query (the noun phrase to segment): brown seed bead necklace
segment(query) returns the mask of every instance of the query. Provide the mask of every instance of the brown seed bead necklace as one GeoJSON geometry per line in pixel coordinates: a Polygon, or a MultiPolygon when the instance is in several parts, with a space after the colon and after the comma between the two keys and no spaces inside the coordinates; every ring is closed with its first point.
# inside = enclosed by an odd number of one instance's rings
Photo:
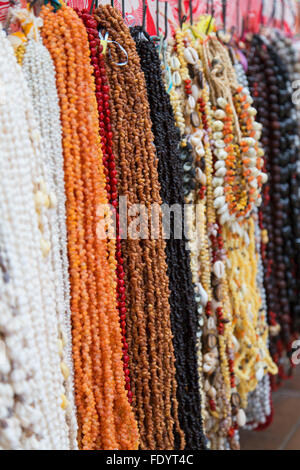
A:
{"type": "MultiPolygon", "coordinates": [[[[165,244],[162,238],[160,221],[160,231],[156,239],[123,239],[124,266],[126,279],[128,314],[127,333],[133,402],[139,426],[142,449],[174,449],[175,434],[180,435],[180,447],[184,447],[184,437],[178,421],[178,406],[176,396],[175,360],[172,339],[167,271],[165,256],[165,244]]],[[[127,64],[121,67],[116,64],[125,60],[117,44],[109,43],[110,53],[106,55],[107,72],[111,93],[111,121],[113,125],[114,143],[120,194],[127,196],[129,208],[136,203],[145,205],[149,217],[152,203],[161,204],[157,168],[145,82],[133,40],[119,13],[109,6],[104,6],[97,9],[95,16],[101,29],[108,33],[110,40],[116,41],[125,49],[128,56],[127,64]]]]}

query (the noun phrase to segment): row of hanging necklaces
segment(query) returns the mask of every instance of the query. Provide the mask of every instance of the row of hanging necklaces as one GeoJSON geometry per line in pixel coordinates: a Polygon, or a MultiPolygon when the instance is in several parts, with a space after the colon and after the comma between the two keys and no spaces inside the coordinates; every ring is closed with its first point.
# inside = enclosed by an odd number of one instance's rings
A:
{"type": "Polygon", "coordinates": [[[201,389],[204,427],[209,447],[213,449],[239,448],[238,427],[246,424],[247,396],[268,373],[277,374],[277,369],[268,350],[268,327],[261,283],[258,282],[261,266],[258,244],[260,236],[257,217],[257,208],[261,202],[261,187],[268,180],[263,168],[263,151],[259,142],[262,126],[255,120],[256,112],[247,84],[236,73],[226,46],[213,31],[213,21],[207,17],[194,26],[184,24],[176,33],[165,54],[162,58],[164,70],[170,70],[170,74],[165,73],[166,85],[169,89],[176,122],[181,134],[181,159],[183,164],[185,201],[188,206],[190,238],[191,265],[196,302],[198,303],[199,325],[197,350],[199,370],[203,379],[201,389]]]}

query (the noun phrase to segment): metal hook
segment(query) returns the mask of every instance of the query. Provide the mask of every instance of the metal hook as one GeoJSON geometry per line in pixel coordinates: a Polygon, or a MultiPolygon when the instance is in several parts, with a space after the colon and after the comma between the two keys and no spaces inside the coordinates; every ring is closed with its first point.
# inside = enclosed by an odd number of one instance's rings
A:
{"type": "Polygon", "coordinates": [[[142,30],[145,31],[146,17],[147,11],[147,7],[146,0],[143,0],[143,15],[142,26],[142,30]]]}
{"type": "Polygon", "coordinates": [[[190,24],[193,25],[193,11],[192,0],[189,0],[189,6],[190,20],[190,24]]]}
{"type": "Polygon", "coordinates": [[[289,9],[291,12],[293,19],[295,25],[296,19],[296,13],[292,4],[291,0],[287,0],[289,9]]]}
{"type": "Polygon", "coordinates": [[[205,34],[207,35],[209,31],[211,25],[215,12],[213,2],[212,4],[212,8],[209,22],[207,27],[206,32],[205,34]]]}
{"type": "Polygon", "coordinates": [[[210,13],[211,15],[214,8],[214,1],[212,0],[207,0],[206,3],[206,15],[210,14],[209,13],[209,9],[210,11],[210,13]]]}
{"type": "Polygon", "coordinates": [[[239,37],[238,34],[239,36],[240,19],[239,2],[239,0],[236,0],[236,6],[235,4],[236,12],[236,20],[235,18],[236,26],[236,31],[237,37],[239,37]]]}
{"type": "Polygon", "coordinates": [[[166,0],[165,3],[165,12],[164,10],[165,18],[165,29],[164,40],[168,39],[167,38],[168,32],[168,15],[167,17],[168,13],[168,1],[166,0]]]}
{"type": "Polygon", "coordinates": [[[156,0],[156,31],[158,37],[159,35],[159,4],[160,6],[159,0],[156,0]]]}
{"type": "Polygon", "coordinates": [[[276,2],[277,4],[276,0],[273,0],[273,3],[271,15],[268,21],[267,26],[271,26],[270,25],[274,18],[276,13],[276,2]]]}
{"type": "Polygon", "coordinates": [[[92,1],[89,14],[92,15],[93,10],[94,6],[95,0],[92,0],[92,1]]]}
{"type": "Polygon", "coordinates": [[[125,17],[125,0],[122,0],[122,16],[124,20],[125,17]]]}
{"type": "Polygon", "coordinates": [[[222,8],[223,24],[223,32],[226,32],[226,16],[227,4],[227,0],[222,0],[222,8]]]}
{"type": "Polygon", "coordinates": [[[282,9],[281,16],[281,28],[283,31],[284,27],[285,13],[285,1],[283,0],[281,0],[282,9]]]}
{"type": "Polygon", "coordinates": [[[261,4],[260,17],[260,24],[262,28],[264,25],[264,14],[263,16],[264,10],[264,0],[261,0],[261,4]]]}
{"type": "Polygon", "coordinates": [[[246,27],[248,31],[249,29],[249,21],[250,17],[249,12],[251,11],[252,1],[253,0],[248,0],[246,14],[246,19],[244,15],[242,21],[242,29],[241,38],[243,38],[245,33],[246,27]]]}
{"type": "Polygon", "coordinates": [[[242,21],[242,29],[240,38],[242,39],[244,38],[245,30],[245,19],[243,16],[242,21]]]}
{"type": "Polygon", "coordinates": [[[182,26],[182,9],[181,0],[178,0],[178,15],[180,29],[182,26]]]}

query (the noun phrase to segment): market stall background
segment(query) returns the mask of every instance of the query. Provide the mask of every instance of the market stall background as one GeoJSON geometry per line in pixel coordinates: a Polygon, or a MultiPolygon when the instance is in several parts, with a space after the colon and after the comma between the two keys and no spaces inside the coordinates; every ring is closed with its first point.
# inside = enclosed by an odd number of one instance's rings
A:
{"type": "MultiPolygon", "coordinates": [[[[241,29],[243,18],[247,18],[248,23],[248,28],[252,31],[257,31],[262,17],[265,24],[274,15],[273,25],[280,27],[284,26],[287,33],[295,33],[296,27],[296,15],[298,2],[294,0],[280,0],[274,1],[270,0],[262,2],[261,0],[234,0],[232,1],[227,1],[226,18],[226,24],[229,29],[239,23],[241,29]],[[263,15],[261,14],[263,4],[263,15]]],[[[156,34],[156,13],[157,3],[159,6],[159,26],[160,32],[164,32],[165,18],[165,10],[163,1],[157,2],[157,0],[146,0],[147,7],[146,24],[146,30],[152,35],[156,34]]],[[[214,15],[218,24],[222,25],[223,20],[222,15],[222,0],[211,1],[193,0],[192,5],[193,16],[197,17],[210,11],[213,4],[214,11],[214,15]]],[[[130,26],[141,24],[143,13],[143,0],[125,0],[125,18],[130,26]]],[[[178,10],[179,2],[176,0],[169,0],[167,18],[169,35],[174,29],[179,22],[178,15],[178,10]]],[[[92,0],[70,0],[65,2],[70,6],[82,9],[91,7],[92,0]]],[[[0,1],[0,21],[4,20],[10,4],[8,1],[0,1]]],[[[183,0],[181,3],[182,15],[190,19],[190,2],[183,0]]],[[[117,8],[122,9],[122,2],[115,1],[113,5],[117,8]]],[[[110,1],[105,0],[100,3],[105,4],[110,3],[110,1]]]]}

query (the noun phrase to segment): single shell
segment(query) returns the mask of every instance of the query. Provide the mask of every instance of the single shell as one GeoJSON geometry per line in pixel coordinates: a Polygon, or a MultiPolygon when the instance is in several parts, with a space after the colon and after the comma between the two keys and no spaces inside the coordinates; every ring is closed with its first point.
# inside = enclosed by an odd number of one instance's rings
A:
{"type": "Polygon", "coordinates": [[[191,170],[192,168],[192,163],[190,162],[186,162],[183,166],[183,170],[187,172],[191,170]]]}
{"type": "Polygon", "coordinates": [[[237,352],[239,351],[240,345],[236,337],[234,336],[236,335],[232,335],[232,339],[234,350],[234,352],[238,353],[237,352]]]}
{"type": "Polygon", "coordinates": [[[205,290],[202,286],[201,283],[197,283],[198,292],[201,298],[200,304],[204,307],[207,305],[208,299],[208,295],[205,290]]]}
{"type": "Polygon", "coordinates": [[[196,102],[193,96],[191,95],[190,95],[187,101],[188,105],[191,109],[194,109],[196,105],[196,102]]]}
{"type": "Polygon", "coordinates": [[[199,70],[196,77],[197,79],[198,86],[202,89],[203,89],[203,75],[202,71],[199,70]]]}
{"type": "Polygon", "coordinates": [[[204,362],[209,363],[214,363],[215,361],[215,357],[211,350],[210,352],[205,353],[203,357],[204,362]]]}
{"type": "Polygon", "coordinates": [[[203,371],[208,374],[212,373],[213,371],[213,366],[212,364],[204,363],[203,367],[203,371]]]}
{"type": "Polygon", "coordinates": [[[245,426],[246,422],[246,415],[243,409],[239,409],[239,410],[236,417],[237,419],[237,425],[238,423],[239,427],[241,427],[245,426]]]}
{"type": "Polygon", "coordinates": [[[249,107],[248,110],[249,115],[251,116],[255,116],[257,114],[257,110],[253,107],[249,107]]]}
{"type": "Polygon", "coordinates": [[[257,153],[257,154],[259,157],[263,157],[264,155],[264,151],[262,147],[259,147],[257,153]]]}
{"type": "Polygon", "coordinates": [[[192,85],[191,89],[192,93],[193,98],[194,96],[195,101],[197,101],[199,97],[199,90],[197,86],[196,85],[192,85]]]}
{"type": "Polygon", "coordinates": [[[215,141],[218,140],[222,139],[223,137],[223,136],[222,132],[214,132],[212,135],[212,136],[215,141]]]}
{"type": "Polygon", "coordinates": [[[255,189],[259,188],[258,187],[258,184],[256,179],[255,179],[250,182],[250,186],[255,189]]]}
{"type": "Polygon", "coordinates": [[[221,149],[225,147],[225,145],[224,141],[220,139],[220,140],[215,141],[215,146],[219,149],[221,149]]]}
{"type": "Polygon", "coordinates": [[[212,126],[214,131],[222,131],[224,127],[224,125],[222,121],[218,120],[214,122],[213,122],[212,126]]]}
{"type": "Polygon", "coordinates": [[[219,177],[213,177],[212,183],[214,187],[221,186],[223,185],[224,179],[219,177]]]}
{"type": "Polygon", "coordinates": [[[211,387],[211,386],[208,380],[206,379],[204,383],[204,391],[207,392],[208,392],[208,391],[211,387]]]}
{"type": "Polygon", "coordinates": [[[226,201],[224,196],[219,196],[221,197],[217,197],[214,201],[214,207],[217,209],[223,206],[226,202],[226,201]]]}
{"type": "Polygon", "coordinates": [[[212,334],[208,334],[206,338],[206,342],[207,346],[209,349],[213,349],[217,344],[217,339],[216,335],[212,334]]]}
{"type": "Polygon", "coordinates": [[[216,155],[220,160],[224,160],[226,159],[228,154],[227,153],[224,149],[219,149],[215,152],[216,154],[216,155]]]}
{"type": "Polygon", "coordinates": [[[255,167],[254,167],[250,169],[252,170],[251,171],[252,175],[256,177],[260,175],[261,173],[262,172],[255,167]]]}
{"type": "Polygon", "coordinates": [[[260,367],[256,372],[256,377],[258,381],[261,381],[263,379],[264,375],[264,371],[263,367],[260,367]]]}
{"type": "Polygon", "coordinates": [[[256,121],[254,121],[253,124],[254,129],[258,131],[262,130],[262,124],[256,121]]]}
{"type": "Polygon", "coordinates": [[[224,177],[226,174],[226,169],[227,168],[223,167],[221,168],[220,168],[216,171],[215,176],[220,177],[224,177]]]}
{"type": "Polygon", "coordinates": [[[182,81],[180,73],[178,71],[174,71],[176,72],[173,72],[172,76],[172,80],[175,86],[177,87],[181,85],[182,81]]]}
{"type": "Polygon", "coordinates": [[[175,56],[172,56],[171,59],[171,69],[174,70],[179,70],[180,68],[180,63],[179,59],[175,56]]]}
{"type": "Polygon", "coordinates": [[[250,147],[246,154],[247,156],[252,157],[256,157],[256,151],[254,147],[250,147]]]}
{"type": "Polygon", "coordinates": [[[220,168],[224,168],[225,166],[225,164],[223,160],[219,160],[217,161],[216,161],[214,165],[216,170],[220,168]]]}
{"type": "Polygon", "coordinates": [[[262,198],[260,194],[259,193],[256,197],[255,205],[258,207],[260,206],[262,202],[262,198]]]}
{"type": "Polygon", "coordinates": [[[224,194],[224,190],[222,186],[219,186],[215,188],[214,191],[214,197],[216,198],[223,195],[224,194]]]}
{"type": "Polygon", "coordinates": [[[247,162],[247,166],[251,168],[251,167],[255,167],[256,165],[256,158],[248,157],[246,158],[250,161],[247,162]]]}
{"type": "Polygon", "coordinates": [[[207,326],[208,330],[214,330],[216,328],[215,321],[213,317],[209,317],[207,322],[207,326]]]}
{"type": "Polygon", "coordinates": [[[240,234],[240,230],[241,228],[238,222],[233,222],[231,225],[231,229],[233,233],[237,233],[240,234]]]}
{"type": "Polygon", "coordinates": [[[261,173],[261,176],[262,184],[265,184],[266,183],[268,179],[268,175],[265,173],[261,173]]]}
{"type": "Polygon", "coordinates": [[[223,300],[223,296],[222,287],[220,283],[219,285],[215,286],[213,291],[215,299],[219,302],[221,302],[223,300]]]}
{"type": "Polygon", "coordinates": [[[193,111],[190,115],[190,119],[193,126],[194,127],[199,127],[200,123],[200,120],[197,112],[195,111],[193,111]]]}
{"type": "Polygon", "coordinates": [[[231,396],[231,402],[234,407],[239,408],[241,404],[241,400],[240,396],[237,392],[233,392],[231,396]]]}
{"type": "Polygon", "coordinates": [[[200,180],[199,180],[202,185],[205,186],[206,184],[206,177],[205,173],[201,172],[203,173],[200,175],[200,180]]]}
{"type": "Polygon", "coordinates": [[[208,396],[213,399],[215,398],[217,393],[215,388],[214,387],[210,387],[207,393],[208,393],[208,396]]]}
{"type": "Polygon", "coordinates": [[[199,59],[197,51],[193,48],[192,47],[188,47],[184,49],[184,57],[186,61],[190,64],[195,65],[199,59]]]}
{"type": "Polygon", "coordinates": [[[256,143],[255,139],[254,139],[251,137],[246,137],[245,139],[244,137],[244,142],[246,142],[249,146],[254,147],[256,143]]]}
{"type": "Polygon", "coordinates": [[[221,120],[225,118],[226,117],[226,113],[223,110],[219,109],[214,112],[214,117],[219,120],[221,119],[221,120]]]}
{"type": "Polygon", "coordinates": [[[217,211],[219,215],[223,214],[224,213],[228,210],[228,205],[226,204],[228,203],[224,204],[224,206],[220,207],[217,211]]]}
{"type": "Polygon", "coordinates": [[[220,279],[223,278],[223,277],[225,273],[225,267],[222,261],[217,261],[214,263],[213,270],[213,271],[216,277],[220,279]]]}
{"type": "Polygon", "coordinates": [[[202,145],[202,143],[198,145],[195,150],[198,156],[203,157],[205,155],[205,151],[202,145]]]}
{"type": "Polygon", "coordinates": [[[198,132],[195,132],[195,133],[191,135],[190,140],[191,144],[196,147],[200,144],[202,145],[202,139],[200,135],[199,136],[198,132]]]}
{"type": "Polygon", "coordinates": [[[226,212],[221,215],[219,220],[221,225],[224,225],[230,218],[230,216],[228,212],[226,212]]]}
{"type": "Polygon", "coordinates": [[[227,103],[226,99],[225,99],[221,97],[220,96],[217,100],[217,103],[219,107],[225,109],[225,107],[226,107],[228,103],[227,103]]]}
{"type": "Polygon", "coordinates": [[[202,170],[198,167],[197,167],[195,171],[196,175],[196,180],[199,181],[200,181],[201,177],[203,174],[202,170]]]}

